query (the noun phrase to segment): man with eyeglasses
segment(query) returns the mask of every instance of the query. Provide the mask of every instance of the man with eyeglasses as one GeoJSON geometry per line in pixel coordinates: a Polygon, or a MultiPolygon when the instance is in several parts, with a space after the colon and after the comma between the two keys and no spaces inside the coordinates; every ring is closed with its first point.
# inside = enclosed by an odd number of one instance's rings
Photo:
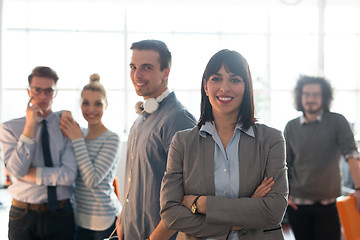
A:
{"type": "Polygon", "coordinates": [[[284,134],[286,141],[286,148],[289,184],[288,215],[289,221],[295,236],[296,240],[341,240],[341,228],[336,206],[336,198],[341,195],[341,177],[339,165],[342,154],[348,163],[355,186],[355,195],[357,202],[357,208],[360,212],[360,174],[359,155],[350,125],[342,115],[330,111],[330,104],[333,98],[333,93],[330,83],[321,77],[300,76],[295,87],[295,100],[296,110],[303,112],[301,116],[288,122],[285,128],[284,134]]]}
{"type": "Polygon", "coordinates": [[[13,183],[8,189],[13,198],[12,204],[9,215],[9,229],[8,236],[10,240],[54,239],[73,239],[74,227],[74,218],[70,200],[73,190],[72,186],[76,177],[77,170],[75,158],[69,139],[64,137],[59,127],[61,112],[52,112],[52,102],[56,95],[56,85],[58,77],[55,71],[48,67],[39,66],[34,69],[28,78],[29,87],[27,90],[29,98],[26,111],[26,116],[8,121],[2,124],[0,130],[0,141],[4,156],[5,167],[12,177],[13,183]]]}

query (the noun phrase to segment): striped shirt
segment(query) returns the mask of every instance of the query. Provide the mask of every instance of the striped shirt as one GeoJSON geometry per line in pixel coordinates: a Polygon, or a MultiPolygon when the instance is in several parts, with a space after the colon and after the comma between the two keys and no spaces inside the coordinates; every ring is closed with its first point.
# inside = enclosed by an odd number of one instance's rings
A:
{"type": "Polygon", "coordinates": [[[119,159],[119,135],[108,130],[96,138],[88,141],[83,138],[72,141],[77,163],[79,170],[79,174],[76,180],[75,193],[75,210],[76,224],[80,227],[96,231],[101,231],[110,227],[114,223],[115,217],[121,212],[121,205],[115,193],[112,185],[116,171],[116,167],[119,159]]]}

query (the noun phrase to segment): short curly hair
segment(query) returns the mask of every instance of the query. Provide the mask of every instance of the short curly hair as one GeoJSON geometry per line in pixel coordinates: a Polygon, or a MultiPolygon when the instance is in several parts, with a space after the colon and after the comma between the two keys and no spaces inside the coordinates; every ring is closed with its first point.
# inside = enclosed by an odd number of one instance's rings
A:
{"type": "Polygon", "coordinates": [[[296,110],[304,112],[304,109],[302,105],[302,94],[303,86],[309,84],[318,84],[321,86],[322,92],[322,106],[323,110],[327,112],[330,111],[331,101],[332,103],[333,97],[333,90],[329,81],[324,78],[320,77],[313,77],[305,75],[300,75],[295,88],[294,90],[295,98],[295,106],[296,110]]]}

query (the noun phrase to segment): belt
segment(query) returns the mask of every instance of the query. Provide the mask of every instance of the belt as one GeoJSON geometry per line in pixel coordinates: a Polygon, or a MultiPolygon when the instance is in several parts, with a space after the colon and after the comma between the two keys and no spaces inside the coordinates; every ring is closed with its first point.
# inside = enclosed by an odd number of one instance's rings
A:
{"type": "MultiPolygon", "coordinates": [[[[47,204],[47,203],[36,204],[28,203],[16,200],[17,199],[13,199],[12,202],[12,206],[24,209],[26,209],[39,212],[44,212],[49,210],[47,204]]],[[[61,200],[57,201],[57,209],[59,209],[63,208],[66,203],[70,202],[69,199],[64,199],[66,200],[61,200]]]]}

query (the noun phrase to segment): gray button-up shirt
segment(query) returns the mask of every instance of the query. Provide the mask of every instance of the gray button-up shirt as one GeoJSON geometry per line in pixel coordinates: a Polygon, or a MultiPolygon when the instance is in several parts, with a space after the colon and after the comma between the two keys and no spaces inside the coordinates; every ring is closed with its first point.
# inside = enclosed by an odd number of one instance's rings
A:
{"type": "Polygon", "coordinates": [[[47,125],[49,133],[49,142],[52,160],[54,167],[45,167],[42,150],[41,141],[41,122],[44,118],[39,117],[35,129],[34,138],[30,139],[22,134],[26,121],[25,117],[11,120],[2,124],[0,130],[0,139],[1,145],[4,155],[4,161],[6,168],[12,177],[13,183],[9,188],[11,195],[17,200],[29,203],[43,203],[47,202],[47,186],[56,186],[57,195],[57,199],[61,200],[70,198],[73,192],[73,184],[75,180],[77,172],[77,168],[74,154],[69,139],[64,137],[59,127],[61,112],[54,112],[46,117],[47,125]],[[28,172],[29,167],[37,167],[37,178],[36,183],[28,182],[22,178],[28,172]]]}
{"type": "Polygon", "coordinates": [[[155,113],[140,115],[135,122],[130,131],[127,144],[127,156],[125,174],[125,192],[123,210],[121,216],[121,222],[125,240],[138,239],[145,239],[153,232],[160,221],[160,192],[161,182],[166,168],[168,152],[173,135],[178,131],[194,127],[195,123],[195,119],[181,104],[177,99],[174,93],[170,93],[160,104],[159,108],[155,113]]]}

